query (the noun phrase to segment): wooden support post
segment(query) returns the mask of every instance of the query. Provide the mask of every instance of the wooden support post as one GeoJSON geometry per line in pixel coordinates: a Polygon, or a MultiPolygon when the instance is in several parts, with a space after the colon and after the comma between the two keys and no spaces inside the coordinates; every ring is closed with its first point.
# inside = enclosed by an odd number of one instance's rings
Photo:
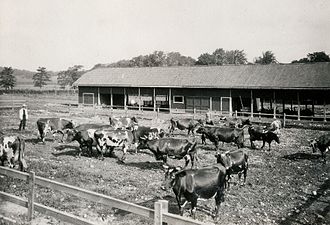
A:
{"type": "Polygon", "coordinates": [[[100,89],[99,87],[98,87],[97,91],[98,89],[97,98],[97,105],[101,105],[100,98],[100,89]]]}
{"type": "Polygon", "coordinates": [[[283,116],[283,128],[285,128],[286,124],[286,113],[284,113],[283,116]]]}
{"type": "Polygon", "coordinates": [[[326,122],[327,121],[326,116],[326,102],[325,98],[323,104],[323,108],[324,122],[326,122]]]}
{"type": "Polygon", "coordinates": [[[31,221],[33,218],[34,209],[34,205],[35,187],[35,172],[31,171],[28,180],[29,186],[30,192],[29,190],[28,205],[28,221],[31,221]]]}
{"type": "Polygon", "coordinates": [[[193,119],[195,119],[196,109],[197,108],[193,108],[193,119]]]}
{"type": "Polygon", "coordinates": [[[229,103],[229,112],[230,116],[228,117],[232,117],[232,99],[230,96],[229,103]]]}
{"type": "Polygon", "coordinates": [[[276,112],[277,104],[276,100],[275,91],[273,91],[273,100],[274,104],[273,113],[273,118],[276,119],[276,112]]]}
{"type": "Polygon", "coordinates": [[[114,89],[110,88],[110,106],[112,110],[113,108],[113,90],[114,89]]]}
{"type": "Polygon", "coordinates": [[[156,109],[156,90],[157,89],[153,88],[153,110],[155,113],[156,109]]]}
{"type": "Polygon", "coordinates": [[[154,203],[154,225],[162,225],[162,219],[163,221],[162,214],[162,203],[158,201],[154,203]]]}
{"type": "Polygon", "coordinates": [[[253,99],[253,92],[252,89],[250,94],[251,100],[251,118],[253,118],[253,106],[254,108],[253,99]]]}
{"type": "Polygon", "coordinates": [[[127,99],[126,88],[124,88],[124,110],[127,110],[127,99]]]}
{"type": "Polygon", "coordinates": [[[141,111],[141,91],[139,87],[138,90],[138,97],[139,101],[138,105],[139,107],[139,111],[141,111]]]}
{"type": "Polygon", "coordinates": [[[298,121],[300,121],[300,105],[299,92],[297,92],[297,96],[298,110],[298,121]]]}
{"type": "Polygon", "coordinates": [[[210,111],[212,111],[212,97],[210,97],[209,110],[210,111]]]}
{"type": "Polygon", "coordinates": [[[257,113],[260,115],[258,116],[260,121],[261,119],[261,112],[257,113]]]}
{"type": "Polygon", "coordinates": [[[313,119],[315,114],[314,110],[315,112],[314,103],[314,98],[312,101],[312,121],[313,119]]]}
{"type": "Polygon", "coordinates": [[[171,113],[172,99],[172,92],[171,94],[172,91],[170,87],[169,90],[169,96],[168,100],[169,104],[169,112],[171,113]]]}
{"type": "Polygon", "coordinates": [[[157,121],[159,117],[159,107],[157,107],[157,121]]]}
{"type": "Polygon", "coordinates": [[[237,110],[235,110],[235,118],[237,118],[238,114],[237,110]]]}

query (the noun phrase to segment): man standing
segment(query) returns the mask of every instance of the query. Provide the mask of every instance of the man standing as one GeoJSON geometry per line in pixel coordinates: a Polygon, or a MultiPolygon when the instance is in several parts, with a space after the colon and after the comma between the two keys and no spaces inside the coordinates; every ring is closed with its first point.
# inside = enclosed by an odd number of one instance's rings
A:
{"type": "Polygon", "coordinates": [[[21,109],[19,111],[19,117],[20,121],[19,130],[23,130],[21,129],[25,130],[26,122],[28,118],[28,112],[26,108],[26,104],[23,104],[21,109]]]}

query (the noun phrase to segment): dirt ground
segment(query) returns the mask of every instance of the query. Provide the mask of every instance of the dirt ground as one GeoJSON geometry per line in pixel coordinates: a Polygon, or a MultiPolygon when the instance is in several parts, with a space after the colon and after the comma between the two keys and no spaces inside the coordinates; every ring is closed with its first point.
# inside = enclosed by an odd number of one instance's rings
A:
{"type": "MultiPolygon", "coordinates": [[[[246,133],[245,146],[249,156],[249,168],[246,186],[237,186],[237,176],[233,176],[231,189],[225,192],[225,200],[221,205],[219,221],[212,220],[212,213],[215,207],[214,199],[198,202],[197,219],[206,223],[227,224],[330,224],[330,181],[329,176],[330,168],[329,163],[323,164],[319,152],[314,154],[308,144],[308,140],[327,132],[313,129],[304,129],[288,128],[281,131],[280,144],[273,143],[271,152],[259,150],[262,143],[257,141],[258,149],[249,149],[250,144],[246,133]]],[[[34,171],[36,175],[79,187],[152,208],[156,200],[163,199],[169,200],[169,212],[178,214],[178,209],[174,194],[171,190],[165,191],[160,188],[164,179],[164,173],[161,162],[155,160],[154,156],[146,150],[136,154],[132,151],[128,156],[125,164],[120,163],[116,158],[106,157],[104,161],[85,156],[77,157],[78,149],[78,143],[60,144],[48,137],[45,145],[37,142],[37,135],[36,120],[41,117],[49,117],[54,116],[70,118],[78,123],[95,122],[107,123],[110,111],[91,108],[74,108],[69,105],[77,102],[75,96],[13,96],[17,98],[27,100],[29,114],[28,129],[19,133],[17,129],[19,124],[17,110],[0,110],[0,118],[1,130],[8,134],[20,135],[26,139],[26,157],[29,171],[34,171]]],[[[36,193],[36,201],[45,205],[80,216],[100,224],[154,224],[151,220],[113,208],[38,186],[36,193]]],[[[25,182],[0,175],[0,190],[26,198],[28,188],[25,182]]],[[[0,202],[0,214],[14,219],[23,224],[26,217],[26,210],[7,202],[0,202]]],[[[153,113],[138,114],[137,112],[129,113],[137,115],[140,124],[147,125],[156,125],[167,129],[169,115],[161,115],[157,118],[153,113]]],[[[214,147],[209,141],[207,145],[198,145],[200,167],[215,164],[214,147]]],[[[53,218],[36,213],[32,224],[66,224],[53,218]]],[[[184,160],[179,161],[170,159],[169,164],[174,165],[184,165],[184,160]]],[[[224,144],[223,151],[238,148],[230,144],[224,144]]],[[[113,111],[115,115],[125,115],[124,111],[113,111]]],[[[189,216],[189,203],[183,215],[189,216]]],[[[116,150],[115,154],[120,156],[121,152],[116,150]]],[[[184,134],[176,131],[177,135],[183,136],[184,134]]],[[[9,96],[0,96],[4,98],[9,96]]]]}

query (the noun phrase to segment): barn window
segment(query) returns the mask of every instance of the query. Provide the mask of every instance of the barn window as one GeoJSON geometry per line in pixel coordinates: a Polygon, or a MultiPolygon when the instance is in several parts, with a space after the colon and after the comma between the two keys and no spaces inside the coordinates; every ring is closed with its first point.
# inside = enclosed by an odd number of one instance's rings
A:
{"type": "Polygon", "coordinates": [[[173,96],[173,103],[179,103],[183,104],[184,102],[184,96],[173,96]]]}

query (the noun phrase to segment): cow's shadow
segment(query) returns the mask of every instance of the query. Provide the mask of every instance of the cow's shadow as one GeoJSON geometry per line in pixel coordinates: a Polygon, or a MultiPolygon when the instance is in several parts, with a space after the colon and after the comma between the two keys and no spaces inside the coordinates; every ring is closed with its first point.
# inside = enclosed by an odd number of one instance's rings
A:
{"type": "MultiPolygon", "coordinates": [[[[159,200],[167,200],[168,202],[168,212],[174,214],[180,215],[178,205],[173,193],[173,197],[172,195],[166,195],[162,197],[156,197],[154,198],[143,202],[137,203],[135,204],[142,206],[153,209],[154,207],[155,202],[157,202],[159,200]]],[[[206,206],[201,205],[201,203],[202,202],[198,201],[197,206],[198,207],[196,207],[198,211],[201,211],[209,215],[209,216],[213,216],[213,214],[212,209],[206,206]]],[[[114,215],[119,216],[125,216],[131,213],[123,210],[118,209],[115,213],[114,215]]],[[[184,208],[184,215],[185,217],[188,212],[188,218],[190,215],[190,209],[191,205],[189,202],[184,208]]]]}
{"type": "Polygon", "coordinates": [[[304,160],[317,160],[321,158],[321,155],[319,154],[315,154],[300,152],[296,153],[283,156],[284,159],[293,160],[291,161],[304,160]]]}
{"type": "Polygon", "coordinates": [[[77,156],[79,154],[80,150],[81,149],[77,146],[67,145],[60,145],[55,147],[54,147],[56,151],[57,152],[53,152],[52,155],[56,157],[64,155],[75,156],[77,156]]]}
{"type": "MultiPolygon", "coordinates": [[[[163,169],[162,164],[163,166],[163,162],[161,161],[152,162],[146,161],[148,162],[125,162],[125,165],[130,167],[134,167],[145,170],[156,169],[163,169]]],[[[120,163],[122,162],[117,162],[120,163]]]]}

